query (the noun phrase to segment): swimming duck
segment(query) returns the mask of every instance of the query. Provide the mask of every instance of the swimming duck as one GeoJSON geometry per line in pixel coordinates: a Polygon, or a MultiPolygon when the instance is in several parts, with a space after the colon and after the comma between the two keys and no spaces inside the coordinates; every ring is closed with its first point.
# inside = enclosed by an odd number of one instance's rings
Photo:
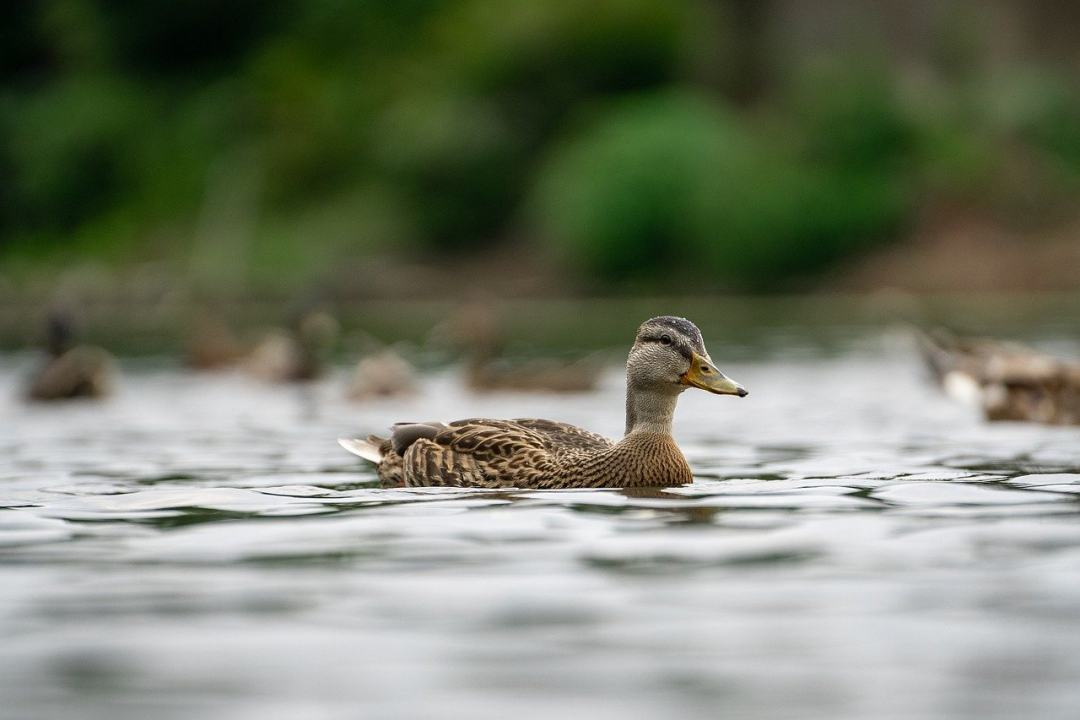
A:
{"type": "Polygon", "coordinates": [[[466,353],[464,378],[466,386],[474,392],[500,392],[579,393],[595,390],[604,365],[594,356],[569,361],[550,358],[538,358],[511,362],[502,356],[500,323],[491,301],[484,299],[476,299],[462,305],[454,316],[437,330],[442,334],[448,335],[453,343],[463,348],[466,353]]]}
{"type": "Polygon", "coordinates": [[[349,383],[347,394],[348,398],[355,401],[364,401],[375,398],[387,398],[412,395],[415,391],[414,379],[417,375],[411,364],[400,355],[390,348],[383,348],[364,357],[357,363],[349,383]]]}
{"type": "Polygon", "coordinates": [[[390,438],[346,439],[338,440],[345,449],[376,464],[383,486],[424,486],[553,488],[673,486],[693,482],[690,468],[671,434],[673,416],[679,394],[691,386],[717,394],[746,396],[748,391],[718,370],[706,350],[699,329],[687,319],[665,316],[648,320],[640,326],[627,360],[625,436],[617,442],[568,424],[538,419],[493,420],[471,419],[448,423],[400,423],[394,426],[390,438]]]}
{"type": "Polygon", "coordinates": [[[476,354],[468,360],[465,370],[465,381],[468,388],[477,393],[492,392],[577,393],[589,392],[595,389],[601,373],[602,366],[595,358],[589,357],[567,362],[551,358],[538,358],[511,364],[498,358],[476,354]]]}
{"type": "Polygon", "coordinates": [[[1080,424],[1080,362],[1059,359],[1019,344],[983,338],[960,338],[942,328],[920,335],[920,346],[927,365],[947,394],[981,408],[988,421],[1026,421],[1050,424],[1080,424]]]}
{"type": "Polygon", "coordinates": [[[67,315],[58,312],[50,315],[48,319],[46,348],[48,359],[31,381],[27,394],[28,399],[39,401],[103,397],[111,391],[114,363],[110,354],[101,348],[83,345],[75,345],[71,319],[67,315]]]}
{"type": "Polygon", "coordinates": [[[246,349],[244,345],[238,338],[233,329],[220,314],[214,314],[208,311],[202,311],[194,317],[190,325],[185,355],[185,365],[193,370],[208,371],[219,370],[231,367],[243,359],[246,349]]]}
{"type": "Polygon", "coordinates": [[[315,311],[302,314],[296,318],[288,330],[276,329],[270,330],[255,347],[244,362],[246,369],[255,376],[270,382],[302,382],[317,379],[324,373],[327,358],[337,340],[339,329],[336,319],[325,311],[315,311]]]}

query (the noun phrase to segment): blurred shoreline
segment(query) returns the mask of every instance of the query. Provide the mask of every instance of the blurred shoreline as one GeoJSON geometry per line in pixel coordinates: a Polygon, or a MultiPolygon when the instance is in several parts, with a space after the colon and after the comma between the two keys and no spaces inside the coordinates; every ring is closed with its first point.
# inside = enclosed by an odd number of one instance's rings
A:
{"type": "MultiPolygon", "coordinates": [[[[969,334],[983,334],[1035,341],[1047,337],[1080,340],[1080,292],[910,293],[888,289],[869,293],[838,292],[760,296],[746,295],[588,295],[552,297],[492,298],[491,305],[498,314],[507,353],[526,354],[609,349],[625,345],[626,328],[651,315],[672,314],[693,317],[707,335],[733,347],[750,347],[776,343],[778,337],[827,345],[833,340],[891,328],[947,326],[969,334]]],[[[290,295],[221,298],[212,303],[196,301],[180,292],[149,298],[118,292],[81,296],[75,311],[83,336],[124,355],[174,354],[184,347],[194,319],[207,312],[226,321],[243,338],[282,323],[297,306],[290,295]]],[[[327,293],[320,304],[341,322],[345,349],[357,346],[356,336],[373,337],[384,343],[404,342],[421,348],[429,343],[432,331],[461,307],[461,297],[409,299],[391,298],[335,297],[327,293]]],[[[0,296],[0,350],[9,351],[37,344],[50,303],[48,298],[0,296]]]]}
{"type": "Polygon", "coordinates": [[[1067,4],[961,0],[871,4],[840,0],[814,4],[761,0],[619,0],[598,5],[551,0],[508,2],[496,13],[477,0],[405,3],[288,2],[234,7],[199,0],[189,3],[148,2],[122,11],[106,3],[32,4],[10,13],[0,75],[0,344],[9,348],[34,342],[51,307],[73,312],[86,339],[141,353],[176,348],[200,317],[222,320],[239,334],[286,325],[317,307],[381,340],[419,343],[462,302],[497,304],[513,347],[604,346],[612,314],[684,313],[707,323],[722,315],[748,337],[756,324],[883,323],[947,324],[963,331],[1026,336],[1049,324],[1073,335],[1080,289],[1080,47],[1069,32],[1080,15],[1067,4]]]}

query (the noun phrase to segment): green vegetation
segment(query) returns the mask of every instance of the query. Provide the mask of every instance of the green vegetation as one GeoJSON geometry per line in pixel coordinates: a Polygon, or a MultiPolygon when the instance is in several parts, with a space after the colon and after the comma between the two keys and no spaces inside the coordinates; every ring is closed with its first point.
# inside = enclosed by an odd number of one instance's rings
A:
{"type": "Polygon", "coordinates": [[[704,270],[727,286],[766,288],[785,278],[816,270],[870,242],[882,240],[911,206],[900,179],[879,167],[845,167],[849,157],[861,164],[866,161],[841,142],[828,158],[841,166],[836,168],[754,133],[731,112],[699,97],[676,94],[637,99],[608,112],[597,125],[556,153],[540,178],[536,215],[545,235],[558,240],[564,251],[591,272],[610,279],[704,270]]]}
{"type": "Polygon", "coordinates": [[[837,50],[820,62],[809,53],[776,58],[749,56],[764,28],[735,3],[656,0],[508,0],[495,5],[485,0],[282,0],[217,3],[206,0],[49,0],[0,10],[0,261],[8,268],[55,267],[81,257],[120,266],[153,259],[206,281],[291,286],[330,276],[350,259],[380,254],[478,254],[497,244],[528,238],[577,270],[582,279],[669,287],[690,276],[697,287],[779,288],[827,268],[835,261],[898,237],[924,204],[1022,198],[1031,211],[1033,199],[1073,193],[1080,178],[1080,97],[1071,78],[1033,67],[1002,80],[979,69],[980,44],[966,35],[956,48],[934,48],[929,59],[943,67],[913,90],[901,64],[837,50]],[[732,66],[751,73],[758,84],[730,76],[732,66]],[[1017,157],[1032,159],[1018,187],[1017,157]]]}

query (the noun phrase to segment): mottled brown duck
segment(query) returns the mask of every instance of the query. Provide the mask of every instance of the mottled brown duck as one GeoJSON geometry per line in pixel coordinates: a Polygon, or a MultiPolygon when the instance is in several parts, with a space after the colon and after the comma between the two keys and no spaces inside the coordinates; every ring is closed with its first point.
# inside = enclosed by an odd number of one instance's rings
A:
{"type": "Polygon", "coordinates": [[[671,486],[693,482],[691,469],[671,435],[673,415],[680,393],[693,386],[717,394],[745,396],[748,392],[718,370],[705,349],[699,328],[685,319],[666,316],[653,318],[640,326],[627,361],[625,435],[618,442],[565,423],[536,419],[493,420],[471,419],[448,423],[400,423],[394,426],[390,438],[340,439],[342,447],[376,464],[383,486],[511,487],[544,489],[571,488],[671,486]]]}
{"type": "Polygon", "coordinates": [[[31,380],[27,392],[27,398],[37,401],[50,401],[83,398],[98,398],[109,394],[113,386],[114,362],[111,355],[102,348],[74,344],[71,319],[61,313],[55,313],[48,319],[47,346],[48,358],[31,380]]]}
{"type": "Polygon", "coordinates": [[[1024,421],[1051,424],[1080,424],[1080,362],[1061,359],[1019,344],[984,338],[970,338],[958,337],[942,328],[920,335],[920,345],[924,359],[932,374],[950,396],[979,407],[988,421],[1024,421]]]}
{"type": "Polygon", "coordinates": [[[237,336],[234,330],[219,313],[215,314],[209,311],[201,311],[191,321],[186,345],[185,365],[193,370],[204,371],[214,371],[233,367],[245,358],[247,349],[237,336]]]}
{"type": "Polygon", "coordinates": [[[463,304],[434,334],[443,337],[465,352],[464,383],[470,390],[477,393],[500,392],[544,393],[582,393],[592,391],[597,387],[604,365],[597,356],[574,359],[539,358],[510,360],[503,353],[503,333],[494,302],[482,297],[463,304]]]}
{"type": "Polygon", "coordinates": [[[347,392],[347,397],[354,401],[364,401],[414,395],[416,391],[415,380],[417,374],[415,369],[406,359],[390,348],[383,348],[362,358],[354,368],[347,392]]]}
{"type": "Polygon", "coordinates": [[[265,381],[278,383],[303,382],[317,379],[323,375],[326,367],[326,360],[337,340],[339,329],[336,319],[327,312],[318,311],[304,314],[297,319],[288,330],[276,329],[267,332],[243,363],[249,373],[265,381]]]}
{"type": "Polygon", "coordinates": [[[494,356],[488,356],[477,353],[471,356],[465,365],[465,382],[467,387],[475,393],[500,392],[544,393],[584,393],[596,389],[603,367],[597,358],[589,357],[568,361],[551,358],[536,358],[512,363],[494,356]]]}

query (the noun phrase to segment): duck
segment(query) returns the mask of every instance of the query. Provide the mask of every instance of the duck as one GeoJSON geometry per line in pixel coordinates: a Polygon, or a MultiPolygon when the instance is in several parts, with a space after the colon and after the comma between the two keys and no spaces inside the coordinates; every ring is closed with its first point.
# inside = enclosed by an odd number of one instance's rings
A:
{"type": "Polygon", "coordinates": [[[47,320],[46,347],[48,358],[31,380],[27,392],[27,398],[34,401],[51,401],[81,398],[100,398],[108,395],[112,390],[115,363],[111,355],[104,349],[92,346],[75,344],[72,320],[63,312],[52,312],[47,320]]]}
{"type": "Polygon", "coordinates": [[[216,371],[232,367],[243,359],[247,350],[236,334],[232,327],[221,315],[206,310],[198,312],[190,322],[184,360],[186,367],[198,371],[216,371]]]}
{"type": "Polygon", "coordinates": [[[473,393],[512,392],[537,393],[585,393],[595,389],[602,374],[603,364],[595,355],[567,361],[553,358],[540,358],[511,362],[502,356],[500,324],[491,301],[486,298],[480,298],[464,303],[454,315],[434,332],[439,336],[449,336],[451,342],[465,349],[464,384],[473,393]]]}
{"type": "Polygon", "coordinates": [[[473,393],[510,392],[566,394],[590,392],[596,388],[603,366],[593,356],[570,361],[547,358],[538,358],[511,364],[492,355],[475,354],[467,361],[465,369],[465,384],[473,393]]]}
{"type": "Polygon", "coordinates": [[[323,311],[311,311],[299,315],[288,329],[275,328],[267,332],[244,361],[244,365],[249,373],[265,381],[278,383],[305,382],[320,378],[325,372],[327,358],[337,340],[339,329],[338,321],[330,313],[323,311]]]}
{"type": "Polygon", "coordinates": [[[646,321],[638,329],[626,363],[625,435],[617,441],[566,423],[540,419],[468,419],[451,422],[405,422],[394,424],[389,437],[343,438],[338,441],[344,449],[374,464],[383,487],[452,487],[544,489],[627,487],[669,487],[693,482],[692,470],[672,436],[672,422],[679,395],[691,387],[719,395],[747,396],[748,390],[718,370],[706,349],[699,328],[687,319],[662,315],[646,321]]]}
{"type": "Polygon", "coordinates": [[[416,390],[415,383],[416,371],[408,361],[392,349],[385,347],[360,359],[355,366],[348,386],[347,395],[348,399],[359,402],[379,398],[387,398],[409,396],[414,394],[416,390]]]}
{"type": "Polygon", "coordinates": [[[1080,362],[1057,358],[1018,343],[986,338],[962,337],[942,328],[918,334],[923,359],[931,374],[949,396],[979,407],[987,421],[1016,421],[1060,425],[1080,425],[1080,362]]]}

